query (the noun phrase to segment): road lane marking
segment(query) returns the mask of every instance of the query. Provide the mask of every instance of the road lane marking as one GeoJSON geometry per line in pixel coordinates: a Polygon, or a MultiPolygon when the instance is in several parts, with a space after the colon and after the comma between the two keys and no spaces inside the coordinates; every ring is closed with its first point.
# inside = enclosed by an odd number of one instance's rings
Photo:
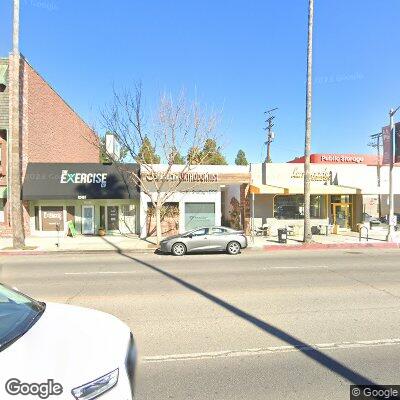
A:
{"type": "Polygon", "coordinates": [[[64,275],[94,275],[99,274],[97,275],[118,274],[131,274],[136,272],[134,271],[97,271],[93,272],[65,272],[64,275]]]}
{"type": "Polygon", "coordinates": [[[329,268],[328,266],[318,265],[314,266],[278,266],[268,267],[271,269],[296,269],[313,268],[329,268]]]}
{"type": "Polygon", "coordinates": [[[141,363],[148,363],[175,362],[182,361],[199,360],[225,358],[243,357],[250,356],[267,355],[292,352],[331,350],[357,348],[365,348],[383,346],[387,346],[400,345],[400,338],[392,338],[390,339],[385,339],[347,342],[329,343],[323,343],[311,345],[297,346],[288,345],[280,346],[274,346],[263,348],[259,348],[239,350],[231,350],[210,352],[198,353],[176,354],[169,355],[149,356],[141,357],[141,363]]]}

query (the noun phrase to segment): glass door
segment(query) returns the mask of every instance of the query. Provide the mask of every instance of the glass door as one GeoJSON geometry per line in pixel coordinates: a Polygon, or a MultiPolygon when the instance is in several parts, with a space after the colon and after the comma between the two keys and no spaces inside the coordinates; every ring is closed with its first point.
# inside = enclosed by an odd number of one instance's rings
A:
{"type": "Polygon", "coordinates": [[[349,229],[351,226],[351,219],[350,204],[342,204],[338,203],[340,204],[333,204],[333,223],[342,229],[349,229]]]}
{"type": "Polygon", "coordinates": [[[94,206],[82,206],[82,233],[85,234],[94,234],[94,206]]]}

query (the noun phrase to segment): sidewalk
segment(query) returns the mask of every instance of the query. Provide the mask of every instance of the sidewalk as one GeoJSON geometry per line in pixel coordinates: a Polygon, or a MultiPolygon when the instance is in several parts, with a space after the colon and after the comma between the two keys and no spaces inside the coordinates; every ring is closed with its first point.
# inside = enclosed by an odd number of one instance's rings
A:
{"type": "MultiPolygon", "coordinates": [[[[76,253],[91,252],[95,253],[110,252],[120,252],[153,253],[157,248],[156,241],[154,237],[143,240],[134,235],[109,235],[103,237],[97,236],[87,236],[79,235],[74,238],[70,237],[63,237],[59,239],[59,246],[56,237],[30,237],[26,238],[26,250],[16,251],[12,249],[12,238],[0,238],[0,255],[17,254],[69,253],[67,252],[76,253]]],[[[289,236],[286,244],[279,243],[277,237],[267,237],[257,236],[253,238],[248,237],[248,248],[255,250],[273,251],[277,250],[326,249],[355,248],[362,247],[389,248],[400,248],[400,232],[397,234],[396,243],[390,243],[386,242],[386,230],[381,230],[378,229],[370,231],[370,236],[368,241],[363,237],[360,243],[358,232],[347,232],[339,234],[332,234],[328,236],[322,235],[314,235],[312,243],[305,245],[302,241],[302,236],[289,236]]]]}
{"type": "MultiPolygon", "coordinates": [[[[26,237],[26,250],[18,251],[19,253],[23,253],[62,252],[149,252],[154,252],[156,248],[156,243],[155,238],[150,238],[143,240],[133,235],[108,235],[103,237],[97,236],[86,236],[81,235],[74,237],[61,237],[59,240],[59,245],[56,237],[26,237]]],[[[8,253],[17,251],[12,250],[12,238],[0,238],[0,254],[6,252],[8,253]]]]}
{"type": "Polygon", "coordinates": [[[258,248],[266,250],[271,250],[320,249],[332,249],[365,247],[380,248],[400,248],[400,232],[397,233],[395,241],[390,243],[386,241],[387,230],[376,228],[369,232],[369,236],[368,240],[363,236],[360,242],[359,232],[343,232],[338,234],[322,235],[313,235],[312,243],[304,245],[302,236],[289,236],[286,244],[278,242],[278,237],[264,237],[258,236],[254,237],[254,242],[252,242],[252,238],[249,238],[249,245],[254,248],[258,248]]]}

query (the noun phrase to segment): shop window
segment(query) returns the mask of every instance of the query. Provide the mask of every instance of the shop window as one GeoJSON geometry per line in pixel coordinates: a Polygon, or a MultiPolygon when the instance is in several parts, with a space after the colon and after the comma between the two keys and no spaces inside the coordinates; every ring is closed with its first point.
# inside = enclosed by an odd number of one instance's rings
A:
{"type": "MultiPolygon", "coordinates": [[[[274,217],[278,219],[304,219],[304,195],[276,195],[274,201],[274,217]]],[[[311,218],[318,219],[323,218],[323,195],[312,195],[310,200],[311,200],[310,214],[311,218]]]]}
{"type": "Polygon", "coordinates": [[[126,205],[121,205],[121,213],[123,217],[135,217],[136,215],[136,209],[134,204],[124,204],[126,205]]]}
{"type": "Polygon", "coordinates": [[[110,230],[119,230],[119,207],[117,206],[107,206],[107,229],[110,230]]]}
{"type": "Polygon", "coordinates": [[[35,230],[38,231],[40,230],[39,210],[39,206],[35,206],[34,209],[35,225],[35,230]]]}
{"type": "Polygon", "coordinates": [[[185,203],[185,229],[189,230],[200,227],[210,227],[215,225],[215,203],[185,203]]]}
{"type": "Polygon", "coordinates": [[[62,232],[64,229],[63,206],[41,206],[42,228],[43,231],[57,231],[58,228],[62,232]]]}

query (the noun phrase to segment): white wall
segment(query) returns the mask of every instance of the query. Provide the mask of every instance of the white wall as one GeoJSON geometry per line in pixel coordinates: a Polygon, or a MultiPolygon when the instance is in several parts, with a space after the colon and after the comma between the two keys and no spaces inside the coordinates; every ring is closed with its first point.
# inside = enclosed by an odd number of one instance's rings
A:
{"type": "MultiPolygon", "coordinates": [[[[181,192],[175,193],[168,198],[168,202],[175,202],[179,203],[179,232],[182,233],[185,231],[185,203],[190,202],[211,203],[215,203],[215,225],[221,225],[221,194],[219,185],[211,189],[205,189],[204,191],[186,192],[181,192]]],[[[151,201],[148,195],[141,191],[140,202],[140,237],[145,238],[147,234],[146,219],[148,203],[151,201]]]]}

